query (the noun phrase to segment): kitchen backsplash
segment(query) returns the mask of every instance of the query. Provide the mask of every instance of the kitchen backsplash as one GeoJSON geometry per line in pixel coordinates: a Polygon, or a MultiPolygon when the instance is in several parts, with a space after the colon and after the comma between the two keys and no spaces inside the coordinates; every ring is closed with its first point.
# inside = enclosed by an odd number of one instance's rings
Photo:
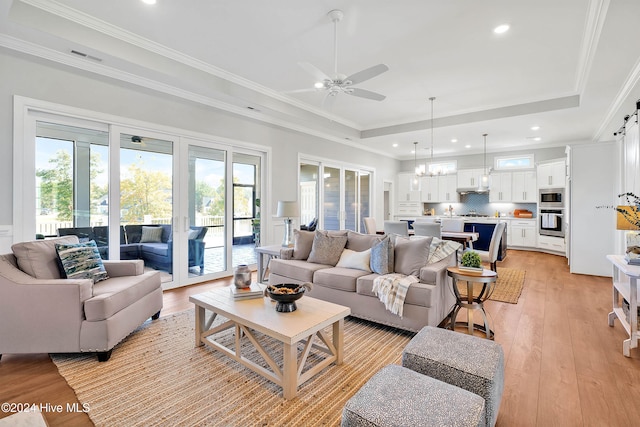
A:
{"type": "Polygon", "coordinates": [[[444,215],[450,205],[453,209],[455,214],[464,214],[475,213],[485,215],[494,216],[497,210],[501,214],[511,215],[515,209],[523,209],[531,211],[534,217],[537,217],[537,203],[489,203],[489,193],[468,193],[460,195],[460,202],[456,203],[424,203],[424,211],[427,212],[431,209],[434,209],[436,215],[444,215]]]}

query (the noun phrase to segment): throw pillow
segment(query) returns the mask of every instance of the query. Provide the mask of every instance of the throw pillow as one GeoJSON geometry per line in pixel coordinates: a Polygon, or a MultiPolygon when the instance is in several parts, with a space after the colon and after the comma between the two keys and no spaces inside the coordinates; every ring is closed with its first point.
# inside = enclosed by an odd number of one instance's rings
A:
{"type": "Polygon", "coordinates": [[[142,232],[141,236],[140,243],[162,243],[162,231],[163,231],[162,227],[146,226],[142,226],[142,232]]]}
{"type": "Polygon", "coordinates": [[[108,276],[103,264],[95,241],[92,240],[86,243],[68,244],[55,244],[56,250],[67,278],[70,279],[92,279],[94,283],[108,279],[108,276]]]}
{"type": "Polygon", "coordinates": [[[78,243],[78,238],[75,234],[52,239],[15,243],[11,248],[16,258],[18,266],[23,272],[37,279],[58,279],[62,278],[59,262],[55,247],[55,243],[64,243],[69,244],[78,243]]]}
{"type": "Polygon", "coordinates": [[[347,241],[347,236],[334,236],[330,235],[326,232],[316,231],[314,237],[311,251],[307,260],[309,262],[334,266],[338,262],[347,241]]]}
{"type": "Polygon", "coordinates": [[[394,271],[394,249],[390,236],[386,236],[383,240],[371,247],[371,254],[370,267],[372,272],[383,275],[391,273],[394,271]]]}
{"type": "Polygon", "coordinates": [[[426,265],[429,257],[429,251],[432,238],[428,238],[415,240],[403,239],[397,238],[394,249],[395,263],[394,272],[419,277],[420,269],[426,265]]]}
{"type": "Polygon", "coordinates": [[[347,241],[346,248],[355,251],[361,252],[371,248],[375,244],[382,240],[383,236],[369,234],[365,234],[359,233],[352,231],[348,231],[347,235],[348,239],[347,241]]]}
{"type": "Polygon", "coordinates": [[[337,267],[341,267],[360,270],[371,272],[370,265],[371,249],[366,250],[360,252],[348,249],[344,249],[336,266],[337,267]]]}
{"type": "Polygon", "coordinates": [[[192,240],[196,238],[200,233],[201,230],[199,229],[190,229],[188,235],[188,240],[192,240]]]}
{"type": "Polygon", "coordinates": [[[312,248],[315,232],[309,231],[305,231],[294,229],[294,242],[293,255],[292,259],[299,260],[305,260],[308,258],[312,248]]]}

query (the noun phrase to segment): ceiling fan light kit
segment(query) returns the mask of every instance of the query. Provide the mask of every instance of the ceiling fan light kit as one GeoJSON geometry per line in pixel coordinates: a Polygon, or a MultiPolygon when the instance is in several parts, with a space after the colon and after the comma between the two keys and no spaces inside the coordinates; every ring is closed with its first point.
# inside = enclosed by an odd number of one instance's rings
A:
{"type": "Polygon", "coordinates": [[[334,24],[334,64],[333,77],[331,77],[313,65],[305,62],[298,64],[306,71],[317,79],[314,85],[314,89],[295,91],[297,92],[323,90],[327,91],[327,96],[335,96],[342,93],[362,98],[380,101],[384,100],[387,96],[371,91],[354,87],[353,85],[358,84],[373,78],[389,70],[388,66],[384,64],[379,64],[347,76],[338,72],[338,23],[343,19],[344,15],[343,11],[337,9],[329,11],[328,15],[330,19],[334,24]]]}

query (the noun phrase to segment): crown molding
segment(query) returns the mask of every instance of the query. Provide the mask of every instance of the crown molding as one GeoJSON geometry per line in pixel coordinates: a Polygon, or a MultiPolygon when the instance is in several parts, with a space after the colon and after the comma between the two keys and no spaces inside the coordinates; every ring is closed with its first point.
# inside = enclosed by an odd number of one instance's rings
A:
{"type": "Polygon", "coordinates": [[[31,6],[52,14],[126,43],[180,63],[206,73],[233,83],[298,108],[360,131],[362,127],[358,124],[337,116],[330,114],[324,110],[314,107],[220,68],[153,41],[139,36],[131,32],[60,3],[54,0],[17,0],[31,6]]]}
{"type": "Polygon", "coordinates": [[[589,7],[585,24],[577,70],[576,70],[575,93],[582,94],[586,85],[596,52],[604,24],[606,18],[610,0],[589,0],[589,7]]]}

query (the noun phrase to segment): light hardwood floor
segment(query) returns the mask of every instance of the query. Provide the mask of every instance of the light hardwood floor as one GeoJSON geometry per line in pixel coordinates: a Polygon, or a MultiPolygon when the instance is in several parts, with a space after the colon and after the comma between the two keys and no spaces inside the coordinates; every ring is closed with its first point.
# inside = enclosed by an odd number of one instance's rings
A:
{"type": "MultiPolygon", "coordinates": [[[[526,270],[525,287],[517,305],[490,301],[486,305],[498,341],[505,351],[505,387],[497,424],[501,427],[522,426],[631,426],[640,424],[640,349],[632,349],[630,359],[622,356],[622,342],[627,336],[618,321],[612,329],[607,324],[607,315],[611,310],[611,287],[609,278],[570,274],[565,258],[541,253],[510,250],[507,258],[500,266],[526,270]]],[[[56,368],[47,355],[4,355],[0,363],[0,402],[12,402],[63,405],[76,402],[74,392],[58,374],[56,368]]],[[[231,279],[226,279],[165,292],[163,315],[192,308],[187,296],[217,286],[229,285],[231,279]]],[[[45,413],[49,426],[92,426],[87,414],[63,412],[59,414],[45,413]]],[[[0,412],[0,418],[10,414],[0,412]]]]}

